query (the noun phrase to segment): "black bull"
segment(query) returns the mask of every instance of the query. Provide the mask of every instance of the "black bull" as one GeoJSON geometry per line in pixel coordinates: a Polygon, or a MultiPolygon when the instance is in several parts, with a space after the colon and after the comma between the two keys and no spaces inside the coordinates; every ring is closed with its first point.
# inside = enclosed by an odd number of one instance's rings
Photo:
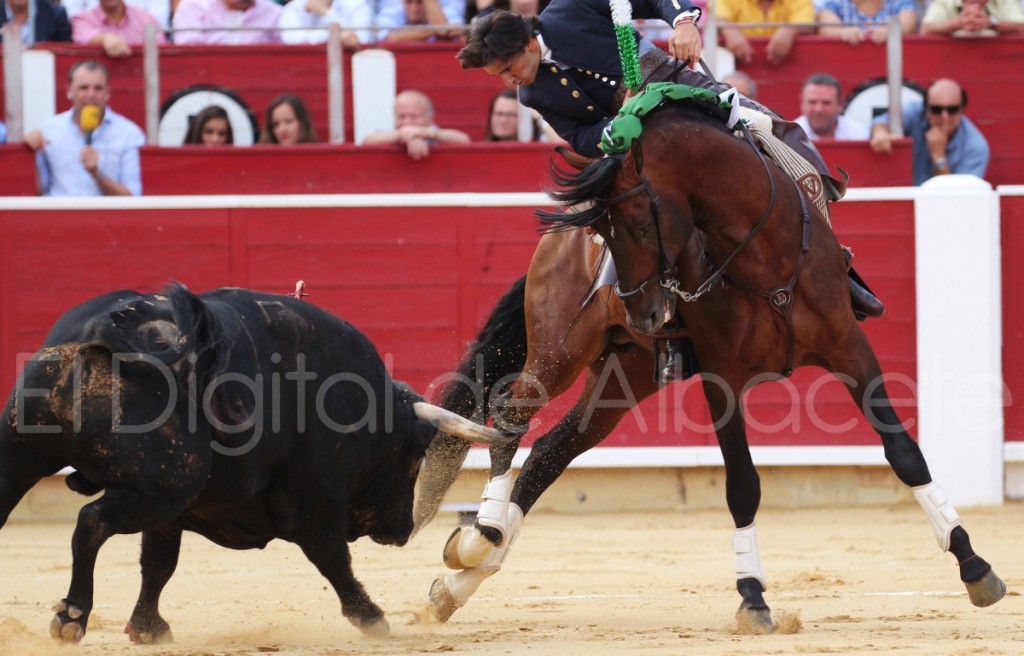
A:
{"type": "Polygon", "coordinates": [[[292,298],[227,288],[197,296],[176,285],[163,294],[110,293],[73,308],[57,321],[39,352],[27,363],[0,421],[0,528],[25,493],[43,477],[71,466],[67,485],[80,493],[104,495],[81,508],[71,544],[74,558],[70,588],[50,626],[57,640],[76,643],[84,636],[93,601],[94,568],[98,550],[111,535],[142,532],[142,590],[125,632],[137,643],[169,640],[170,628],[158,612],[159,595],[176,568],[182,531],[191,530],[232,549],[262,548],[275,537],[296,543],[335,589],[345,616],[367,634],[387,633],[388,623],[353,575],[347,543],[365,535],[382,544],[403,545],[411,535],[414,487],[423,455],[439,428],[480,442],[502,441],[505,436],[442,412],[390,378],[374,346],[357,329],[310,304],[292,298]]]}

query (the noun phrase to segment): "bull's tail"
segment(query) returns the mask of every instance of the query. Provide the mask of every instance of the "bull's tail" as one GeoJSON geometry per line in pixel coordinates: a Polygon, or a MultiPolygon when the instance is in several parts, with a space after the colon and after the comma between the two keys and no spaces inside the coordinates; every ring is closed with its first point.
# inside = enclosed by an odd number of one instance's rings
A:
{"type": "MultiPolygon", "coordinates": [[[[501,378],[519,373],[525,365],[527,353],[527,342],[525,308],[525,293],[526,277],[522,276],[503,296],[492,311],[485,325],[467,351],[456,371],[455,377],[442,389],[439,406],[483,424],[489,417],[489,400],[494,387],[501,378]]],[[[470,447],[467,441],[440,432],[431,443],[419,480],[420,487],[414,512],[414,533],[434,518],[446,492],[455,481],[470,447]]]]}

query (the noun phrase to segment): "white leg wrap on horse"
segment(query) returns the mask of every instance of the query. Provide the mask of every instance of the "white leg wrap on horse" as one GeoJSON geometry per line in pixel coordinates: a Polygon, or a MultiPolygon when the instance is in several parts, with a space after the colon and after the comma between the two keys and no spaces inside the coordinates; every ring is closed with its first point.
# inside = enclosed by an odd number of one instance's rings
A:
{"type": "Polygon", "coordinates": [[[733,545],[735,556],[735,567],[738,580],[749,578],[753,578],[759,581],[763,589],[767,591],[766,578],[760,560],[756,526],[753,522],[747,527],[736,529],[733,538],[733,545]]]}
{"type": "Polygon", "coordinates": [[[488,540],[482,534],[475,526],[463,528],[460,535],[458,548],[459,560],[466,568],[490,568],[498,569],[504,561],[508,554],[519,533],[523,520],[523,514],[518,505],[509,503],[505,509],[505,524],[498,528],[502,531],[503,539],[502,544],[496,547],[488,540]]]}
{"type": "Polygon", "coordinates": [[[473,568],[447,574],[442,581],[456,608],[464,606],[486,578],[495,573],[498,568],[473,568]]]}
{"type": "Polygon", "coordinates": [[[912,488],[915,497],[927,515],[932,524],[938,544],[944,552],[949,550],[951,534],[954,528],[961,525],[958,513],[949,500],[944,491],[937,483],[932,482],[928,484],[912,488]]]}
{"type": "Polygon", "coordinates": [[[476,520],[480,525],[495,528],[502,533],[503,538],[507,535],[509,522],[509,503],[513,486],[512,473],[511,469],[499,476],[490,479],[484,489],[476,520]]]}

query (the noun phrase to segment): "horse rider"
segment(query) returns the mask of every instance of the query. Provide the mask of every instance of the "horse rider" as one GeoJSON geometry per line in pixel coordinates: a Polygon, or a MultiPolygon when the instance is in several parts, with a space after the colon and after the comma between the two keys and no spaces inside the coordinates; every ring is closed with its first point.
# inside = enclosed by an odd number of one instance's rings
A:
{"type": "MultiPolygon", "coordinates": [[[[475,19],[468,29],[465,44],[457,56],[464,69],[483,68],[487,73],[501,78],[507,87],[519,89],[520,103],[537,110],[545,121],[581,155],[599,158],[605,154],[598,148],[603,134],[627,97],[610,0],[553,0],[539,16],[526,16],[500,9],[475,19]]],[[[689,67],[700,59],[702,43],[696,24],[702,11],[687,0],[629,0],[633,18],[660,19],[673,26],[667,54],[634,30],[641,76],[646,83],[666,80],[721,92],[728,89],[689,67]]],[[[785,121],[766,108],[741,96],[740,104],[771,116],[773,133],[808,162],[821,178],[819,191],[834,201],[844,194],[846,185],[831,176],[827,166],[804,132],[795,122],[785,121]]],[[[885,308],[870,292],[851,278],[850,285],[852,302],[857,315],[880,316],[885,308]]],[[[678,358],[672,356],[684,345],[666,341],[667,364],[661,380],[676,380],[685,372],[677,371],[678,358]]]]}

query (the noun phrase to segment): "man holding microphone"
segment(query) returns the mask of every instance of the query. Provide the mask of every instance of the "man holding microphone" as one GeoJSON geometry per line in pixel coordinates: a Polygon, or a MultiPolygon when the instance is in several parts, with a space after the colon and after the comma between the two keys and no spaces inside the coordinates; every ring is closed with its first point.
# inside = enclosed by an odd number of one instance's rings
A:
{"type": "Polygon", "coordinates": [[[46,119],[39,129],[25,135],[25,144],[36,152],[38,194],[48,196],[140,195],[142,190],[139,151],[145,140],[144,134],[138,126],[109,108],[109,72],[103,64],[92,59],[74,63],[69,72],[68,98],[72,101],[72,109],[46,119]]]}

